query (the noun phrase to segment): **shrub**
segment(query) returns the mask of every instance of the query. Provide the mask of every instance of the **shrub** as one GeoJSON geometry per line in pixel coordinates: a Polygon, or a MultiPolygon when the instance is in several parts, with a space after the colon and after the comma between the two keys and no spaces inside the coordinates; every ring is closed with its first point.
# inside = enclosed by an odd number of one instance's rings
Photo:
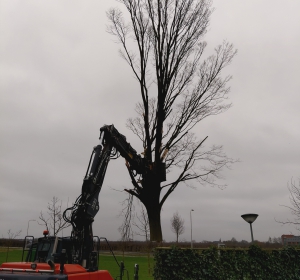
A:
{"type": "Polygon", "coordinates": [[[154,254],[155,263],[154,270],[154,278],[157,280],[197,280],[201,279],[230,280],[252,279],[273,280],[279,279],[286,280],[300,280],[300,250],[290,247],[279,250],[264,250],[255,245],[251,245],[248,250],[238,249],[218,249],[214,247],[204,250],[181,249],[177,247],[167,248],[156,248],[154,254]]]}

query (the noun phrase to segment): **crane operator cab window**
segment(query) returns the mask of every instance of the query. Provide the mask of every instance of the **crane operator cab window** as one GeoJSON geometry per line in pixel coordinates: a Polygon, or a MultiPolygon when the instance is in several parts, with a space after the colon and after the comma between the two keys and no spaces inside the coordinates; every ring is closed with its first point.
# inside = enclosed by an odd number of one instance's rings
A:
{"type": "Polygon", "coordinates": [[[62,249],[66,249],[66,253],[64,256],[64,263],[72,263],[71,245],[71,241],[67,238],[49,237],[44,238],[39,238],[37,243],[32,244],[27,256],[26,261],[29,262],[45,263],[49,260],[51,260],[55,263],[59,263],[61,261],[62,253],[61,255],[62,249]]]}
{"type": "Polygon", "coordinates": [[[49,252],[51,247],[51,243],[47,241],[46,241],[38,244],[37,251],[36,261],[40,263],[46,262],[48,258],[49,252]]]}
{"type": "Polygon", "coordinates": [[[51,254],[50,250],[51,246],[51,242],[50,242],[47,240],[40,242],[32,244],[30,251],[28,253],[26,260],[28,262],[37,262],[41,263],[46,262],[49,258],[49,252],[51,256],[51,254]]]}

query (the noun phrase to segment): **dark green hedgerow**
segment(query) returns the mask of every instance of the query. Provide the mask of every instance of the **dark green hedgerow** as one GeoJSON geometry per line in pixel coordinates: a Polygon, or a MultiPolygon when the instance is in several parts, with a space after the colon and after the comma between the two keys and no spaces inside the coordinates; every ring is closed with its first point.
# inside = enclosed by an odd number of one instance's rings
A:
{"type": "Polygon", "coordinates": [[[249,250],[238,250],[240,249],[230,250],[213,248],[206,250],[200,251],[188,249],[180,249],[176,247],[170,249],[156,248],[154,255],[155,262],[154,273],[154,279],[159,280],[196,280],[200,279],[217,280],[291,280],[300,280],[300,250],[290,247],[285,248],[280,250],[266,251],[255,245],[251,245],[249,250]]]}

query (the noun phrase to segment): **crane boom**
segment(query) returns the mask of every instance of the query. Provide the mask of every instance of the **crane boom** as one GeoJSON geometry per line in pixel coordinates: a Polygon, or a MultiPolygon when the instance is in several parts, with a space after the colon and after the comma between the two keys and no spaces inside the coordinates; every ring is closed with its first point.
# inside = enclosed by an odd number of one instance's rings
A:
{"type": "Polygon", "coordinates": [[[100,128],[100,144],[94,147],[88,167],[83,182],[81,194],[77,199],[74,205],[66,210],[64,213],[64,219],[72,224],[72,235],[74,247],[74,254],[73,258],[75,262],[80,264],[85,267],[88,267],[91,262],[91,257],[93,238],[92,224],[95,216],[99,210],[99,203],[98,199],[103,183],[108,164],[111,156],[118,153],[128,161],[131,170],[139,174],[145,173],[147,169],[147,163],[145,159],[138,155],[135,149],[126,141],[126,137],[120,133],[118,131],[113,125],[106,125],[100,128]],[[71,216],[67,217],[66,212],[71,209],[71,216]]]}

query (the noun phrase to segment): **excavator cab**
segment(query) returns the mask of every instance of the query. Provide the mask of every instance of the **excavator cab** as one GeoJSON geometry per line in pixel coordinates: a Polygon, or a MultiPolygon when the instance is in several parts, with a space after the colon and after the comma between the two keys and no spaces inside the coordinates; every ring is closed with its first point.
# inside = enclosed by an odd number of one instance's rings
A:
{"type": "MultiPolygon", "coordinates": [[[[62,238],[55,236],[47,236],[48,231],[44,231],[44,237],[38,238],[38,242],[32,243],[28,251],[25,261],[33,263],[47,263],[50,259],[54,263],[61,263],[62,261],[65,263],[72,263],[71,247],[71,241],[69,237],[62,237],[62,238]],[[65,249],[63,256],[63,261],[62,258],[62,250],[65,249]]],[[[25,244],[29,242],[24,242],[25,244]]],[[[25,248],[23,250],[27,251],[25,248]]]]}

